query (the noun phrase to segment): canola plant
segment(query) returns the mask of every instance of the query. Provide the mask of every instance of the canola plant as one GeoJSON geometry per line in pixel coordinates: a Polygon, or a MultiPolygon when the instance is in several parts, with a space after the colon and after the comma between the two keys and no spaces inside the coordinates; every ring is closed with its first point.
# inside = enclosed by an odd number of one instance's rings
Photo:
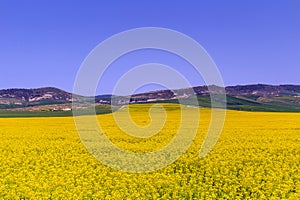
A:
{"type": "MultiPolygon", "coordinates": [[[[209,109],[199,109],[200,115],[199,127],[196,136],[188,150],[173,163],[157,171],[146,173],[128,173],[111,168],[98,161],[85,147],[80,139],[72,117],[42,118],[6,118],[0,119],[0,199],[300,199],[300,113],[276,113],[227,111],[226,121],[220,137],[213,150],[205,157],[200,159],[198,155],[210,122],[211,116],[209,109]]],[[[180,111],[178,105],[165,104],[166,112],[166,120],[162,129],[155,135],[145,138],[136,138],[125,133],[116,124],[113,116],[119,112],[97,116],[104,132],[114,145],[129,151],[142,153],[158,150],[168,144],[175,135],[180,123],[180,111]]],[[[129,109],[133,121],[140,126],[146,126],[152,123],[148,112],[151,105],[131,105],[129,109]]]]}

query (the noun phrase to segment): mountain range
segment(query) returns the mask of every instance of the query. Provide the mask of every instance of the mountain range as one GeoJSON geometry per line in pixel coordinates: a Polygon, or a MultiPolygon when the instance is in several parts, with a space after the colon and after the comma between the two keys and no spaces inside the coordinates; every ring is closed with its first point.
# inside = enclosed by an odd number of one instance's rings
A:
{"type": "MultiPolygon", "coordinates": [[[[126,96],[98,95],[94,98],[77,95],[52,87],[48,87],[33,89],[8,89],[0,90],[0,110],[19,111],[70,111],[71,107],[72,101],[78,102],[93,101],[97,106],[112,104],[119,106],[129,103],[155,103],[159,102],[170,103],[179,103],[177,98],[180,98],[184,104],[190,104],[191,95],[197,94],[198,102],[199,107],[210,107],[210,94],[207,86],[192,87],[193,91],[191,94],[191,88],[171,90],[160,90],[126,96]]],[[[255,84],[251,85],[241,85],[225,87],[227,102],[227,108],[235,110],[260,111],[283,111],[296,112],[300,111],[300,85],[276,85],[255,84]]]]}

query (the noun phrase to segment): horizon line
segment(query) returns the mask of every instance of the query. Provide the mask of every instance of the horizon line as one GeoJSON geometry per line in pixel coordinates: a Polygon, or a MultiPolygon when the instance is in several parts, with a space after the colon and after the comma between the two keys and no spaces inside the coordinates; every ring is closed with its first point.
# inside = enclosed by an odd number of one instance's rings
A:
{"type": "MultiPolygon", "coordinates": [[[[242,84],[230,85],[226,85],[224,86],[225,88],[229,87],[246,86],[260,85],[271,86],[300,86],[300,84],[283,83],[279,84],[275,84],[259,83],[252,83],[248,84],[242,84]]],[[[61,90],[68,93],[73,94],[73,91],[70,92],[70,91],[62,89],[58,87],[52,86],[41,86],[41,87],[23,88],[16,88],[18,87],[12,88],[0,88],[0,92],[2,90],[31,90],[40,89],[51,88],[61,90]]],[[[223,86],[219,86],[212,84],[214,85],[199,85],[195,86],[178,88],[174,89],[167,89],[169,88],[163,89],[155,89],[137,93],[131,94],[130,95],[147,93],[151,92],[169,90],[177,90],[190,88],[199,87],[212,86],[223,87],[223,86]]],[[[108,93],[104,93],[102,94],[95,94],[95,96],[108,95],[117,95],[117,94],[108,93]]],[[[119,95],[117,96],[128,96],[126,95],[119,95]]],[[[81,94],[75,94],[75,95],[79,95],[81,94]]],[[[82,96],[87,96],[85,95],[81,95],[82,96]]]]}

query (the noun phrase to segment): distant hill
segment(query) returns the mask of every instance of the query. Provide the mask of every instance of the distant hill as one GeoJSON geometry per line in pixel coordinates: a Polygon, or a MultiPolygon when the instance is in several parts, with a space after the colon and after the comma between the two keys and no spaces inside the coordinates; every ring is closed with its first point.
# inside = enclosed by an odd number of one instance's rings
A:
{"type": "Polygon", "coordinates": [[[46,88],[30,89],[10,89],[0,90],[0,108],[11,108],[24,107],[41,105],[60,104],[68,103],[72,101],[72,94],[56,88],[50,87],[44,87],[46,88]]]}
{"type": "MultiPolygon", "coordinates": [[[[285,111],[300,112],[300,85],[276,85],[256,84],[254,85],[245,85],[229,86],[225,88],[227,99],[227,108],[235,110],[260,111],[285,111]]],[[[189,104],[189,99],[191,95],[189,89],[181,89],[173,91],[167,90],[156,91],[133,95],[131,96],[130,101],[132,103],[161,102],[172,103],[178,103],[178,97],[187,104],[189,104]]],[[[196,87],[193,87],[193,89],[198,98],[199,106],[206,107],[210,107],[210,96],[209,91],[207,86],[200,86],[196,87]]]]}
{"type": "MultiPolygon", "coordinates": [[[[225,88],[227,99],[227,109],[255,111],[291,111],[296,112],[300,111],[300,85],[274,85],[256,84],[254,85],[245,85],[229,86],[225,88]]],[[[83,101],[94,101],[93,98],[79,96],[53,87],[44,87],[46,88],[30,89],[10,89],[0,90],[0,109],[24,111],[33,110],[37,111],[44,110],[44,111],[51,110],[70,110],[72,101],[73,100],[78,102],[83,101]]],[[[185,104],[189,104],[192,95],[196,94],[198,99],[199,106],[204,107],[210,107],[210,94],[207,86],[199,86],[197,87],[193,87],[194,92],[188,89],[164,90],[153,91],[139,94],[135,94],[131,96],[123,96],[101,95],[95,97],[95,103],[101,105],[111,104],[111,102],[117,105],[121,105],[129,103],[154,103],[158,102],[173,103],[178,103],[177,98],[180,98],[185,104]]]]}

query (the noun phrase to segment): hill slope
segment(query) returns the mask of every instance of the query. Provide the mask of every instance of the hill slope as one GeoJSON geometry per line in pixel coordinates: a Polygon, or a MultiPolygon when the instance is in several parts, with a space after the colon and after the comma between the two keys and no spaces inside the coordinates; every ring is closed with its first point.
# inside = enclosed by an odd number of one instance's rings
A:
{"type": "MultiPolygon", "coordinates": [[[[227,99],[227,105],[228,109],[240,110],[263,111],[300,111],[300,86],[296,85],[271,85],[257,84],[255,85],[247,85],[229,86],[225,88],[227,99]]],[[[59,89],[51,87],[44,87],[46,88],[30,89],[12,89],[0,90],[0,109],[9,109],[23,111],[33,110],[38,111],[45,110],[45,105],[48,110],[70,110],[72,101],[84,101],[82,100],[94,101],[93,98],[83,97],[69,93],[59,89]]],[[[192,95],[196,94],[199,102],[199,106],[206,107],[210,107],[210,94],[207,86],[200,86],[192,88],[194,92],[189,89],[165,90],[153,91],[139,94],[135,94],[131,96],[123,96],[101,95],[95,97],[95,103],[104,105],[113,103],[117,105],[121,105],[129,103],[154,103],[158,102],[173,103],[178,103],[177,97],[179,98],[186,104],[190,104],[190,100],[192,95]]]]}
{"type": "Polygon", "coordinates": [[[56,88],[50,87],[44,87],[46,88],[30,89],[12,89],[0,90],[0,108],[11,108],[24,107],[42,105],[60,104],[69,103],[72,101],[72,94],[56,88]]]}

